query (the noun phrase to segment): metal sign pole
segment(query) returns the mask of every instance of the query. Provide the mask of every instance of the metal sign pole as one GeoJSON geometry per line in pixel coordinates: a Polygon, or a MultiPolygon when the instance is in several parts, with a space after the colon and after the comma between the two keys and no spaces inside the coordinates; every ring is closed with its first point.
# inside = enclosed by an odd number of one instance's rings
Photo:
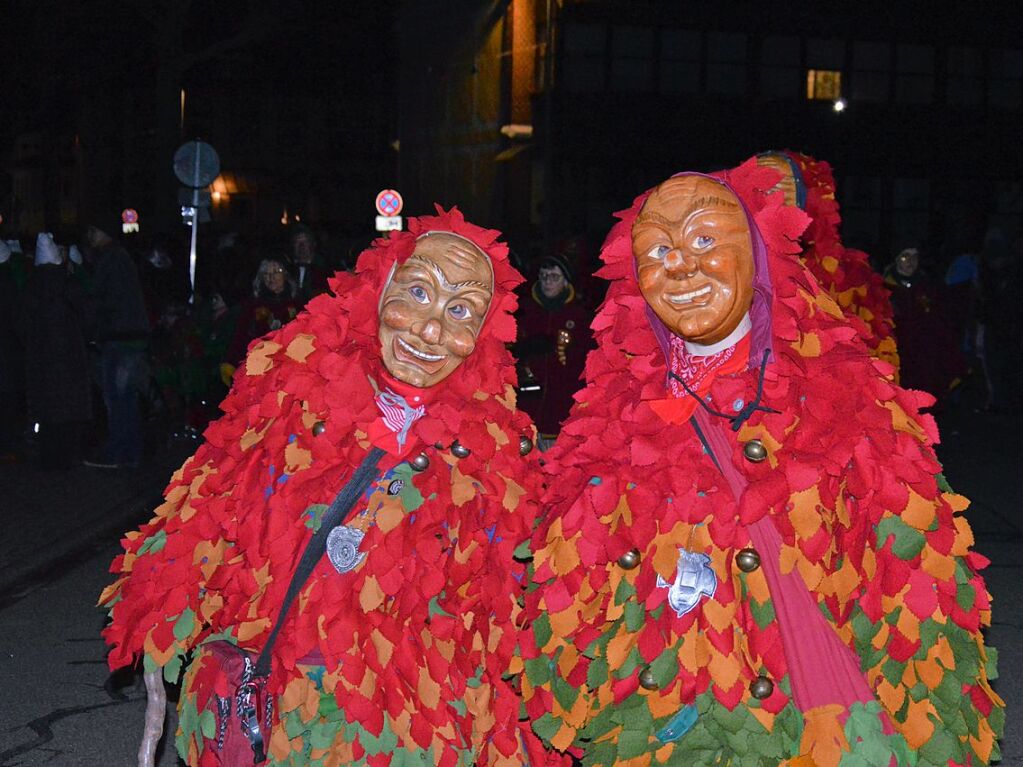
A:
{"type": "MultiPolygon", "coordinates": [[[[191,215],[191,227],[189,269],[191,288],[189,303],[194,305],[195,301],[196,285],[195,275],[196,271],[199,192],[198,188],[193,188],[191,215]]],[[[200,173],[201,142],[196,141],[196,148],[194,160],[193,178],[198,181],[200,173]]]]}

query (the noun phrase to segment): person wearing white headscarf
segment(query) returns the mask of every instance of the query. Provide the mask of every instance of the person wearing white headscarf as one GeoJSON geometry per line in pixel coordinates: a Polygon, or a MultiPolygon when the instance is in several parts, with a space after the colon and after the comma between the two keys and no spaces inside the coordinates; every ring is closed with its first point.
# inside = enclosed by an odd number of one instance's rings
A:
{"type": "Polygon", "coordinates": [[[82,295],[70,281],[61,256],[51,234],[41,232],[37,238],[34,265],[24,291],[19,300],[15,323],[24,349],[25,390],[29,421],[37,424],[40,467],[47,470],[68,470],[78,458],[80,437],[84,423],[92,418],[91,390],[83,329],[84,321],[82,295]]]}

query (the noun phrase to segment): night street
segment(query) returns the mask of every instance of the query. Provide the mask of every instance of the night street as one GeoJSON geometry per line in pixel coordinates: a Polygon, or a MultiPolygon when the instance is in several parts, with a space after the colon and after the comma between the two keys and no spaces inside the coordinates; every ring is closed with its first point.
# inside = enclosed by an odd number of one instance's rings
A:
{"type": "MultiPolygon", "coordinates": [[[[80,468],[58,481],[25,467],[2,466],[0,480],[21,502],[4,501],[5,533],[0,584],[0,677],[6,682],[0,711],[0,767],[31,767],[45,765],[94,767],[133,764],[142,728],[145,693],[140,676],[108,673],[100,633],[105,617],[92,606],[109,577],[105,570],[118,550],[110,525],[146,517],[137,504],[152,503],[163,484],[162,472],[190,446],[186,443],[160,454],[149,469],[130,479],[123,474],[96,474],[80,468]],[[64,543],[71,537],[78,542],[73,548],[64,543]],[[28,568],[29,560],[47,569],[28,568]]],[[[977,538],[977,549],[993,561],[986,573],[994,601],[994,622],[988,641],[1000,651],[998,690],[1010,706],[1002,757],[1005,764],[1023,763],[1023,735],[1013,714],[1023,695],[1020,680],[1023,669],[1023,646],[1018,637],[1023,597],[1017,587],[1021,527],[1016,520],[1015,489],[1010,480],[1017,468],[1013,441],[1023,421],[1018,413],[997,415],[973,411],[974,392],[966,391],[962,401],[940,420],[944,442],[939,451],[951,484],[974,501],[967,513],[977,538]]],[[[179,764],[171,744],[164,745],[158,765],[165,767],[179,764]]]]}

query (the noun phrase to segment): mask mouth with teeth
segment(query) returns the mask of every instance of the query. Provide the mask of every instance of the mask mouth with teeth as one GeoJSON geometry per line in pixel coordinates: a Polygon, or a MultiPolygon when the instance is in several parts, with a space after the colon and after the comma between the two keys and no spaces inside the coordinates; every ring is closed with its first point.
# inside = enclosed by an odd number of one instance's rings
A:
{"type": "Polygon", "coordinates": [[[490,309],[494,291],[494,270],[489,258],[483,250],[469,239],[450,232],[432,231],[418,238],[412,255],[405,261],[393,267],[381,295],[379,310],[379,336],[384,367],[395,379],[416,387],[427,388],[442,382],[474,352],[477,338],[490,309]]]}

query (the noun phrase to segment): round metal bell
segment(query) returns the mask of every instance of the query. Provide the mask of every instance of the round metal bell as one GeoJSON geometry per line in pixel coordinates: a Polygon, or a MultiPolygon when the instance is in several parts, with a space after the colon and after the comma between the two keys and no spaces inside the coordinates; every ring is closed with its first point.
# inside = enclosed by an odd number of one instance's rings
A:
{"type": "Polygon", "coordinates": [[[466,458],[471,454],[471,450],[463,445],[457,440],[451,445],[451,451],[454,456],[460,459],[466,458]]]}
{"type": "Polygon", "coordinates": [[[749,688],[752,696],[758,700],[762,700],[770,697],[774,690],[774,684],[767,676],[760,675],[751,683],[749,688]]]}
{"type": "Polygon", "coordinates": [[[659,687],[652,671],[648,666],[639,673],[639,683],[642,688],[649,690],[655,690],[659,687]]]}
{"type": "Polygon", "coordinates": [[[443,450],[444,446],[443,443],[442,443],[438,441],[434,444],[434,448],[438,450],[443,450]]]}
{"type": "Polygon", "coordinates": [[[749,462],[758,463],[764,461],[767,457],[767,451],[762,442],[758,439],[752,439],[744,444],[743,451],[744,456],[749,462]]]}
{"type": "Polygon", "coordinates": [[[410,460],[410,464],[414,470],[422,472],[430,466],[430,459],[426,454],[421,452],[410,460]]]}
{"type": "Polygon", "coordinates": [[[322,421],[318,421],[313,424],[312,429],[312,434],[315,436],[320,436],[326,429],[326,423],[322,421]]]}
{"type": "Polygon", "coordinates": [[[625,570],[631,570],[637,567],[640,563],[641,557],[640,552],[636,549],[632,549],[619,557],[618,561],[618,565],[625,570]]]}
{"type": "Polygon", "coordinates": [[[529,454],[532,450],[534,446],[532,440],[525,436],[520,436],[519,449],[520,455],[524,456],[529,454]]]}
{"type": "Polygon", "coordinates": [[[758,552],[752,548],[744,548],[736,553],[736,564],[741,571],[746,573],[750,573],[756,570],[760,565],[760,558],[758,552]]]}

